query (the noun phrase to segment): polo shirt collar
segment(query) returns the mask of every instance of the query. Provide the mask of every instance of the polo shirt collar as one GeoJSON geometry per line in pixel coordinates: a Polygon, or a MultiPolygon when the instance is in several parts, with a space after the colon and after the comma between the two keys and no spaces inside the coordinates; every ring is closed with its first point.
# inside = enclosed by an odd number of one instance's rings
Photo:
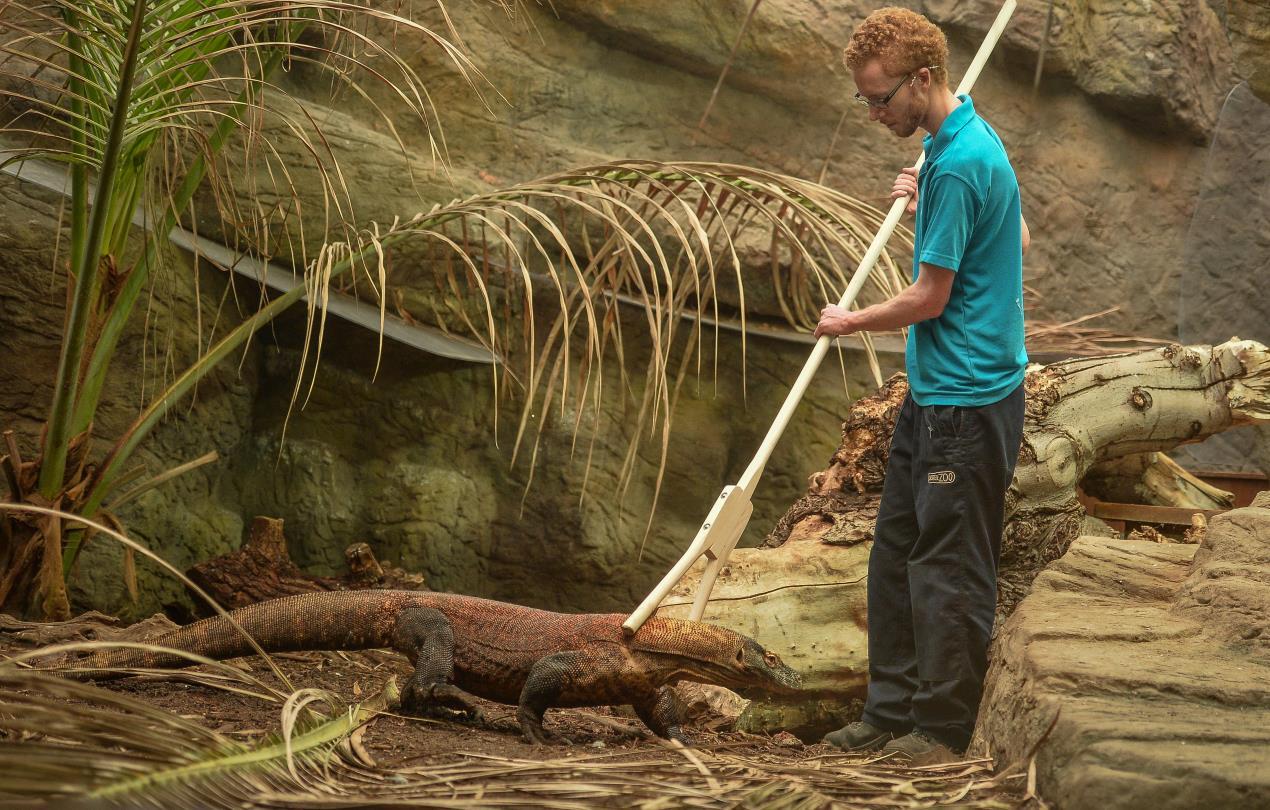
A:
{"type": "Polygon", "coordinates": [[[930,134],[925,135],[923,141],[923,147],[927,155],[927,160],[934,160],[953,140],[959,131],[976,116],[972,99],[968,96],[963,94],[956,97],[962,101],[946,118],[933,138],[930,134]]]}

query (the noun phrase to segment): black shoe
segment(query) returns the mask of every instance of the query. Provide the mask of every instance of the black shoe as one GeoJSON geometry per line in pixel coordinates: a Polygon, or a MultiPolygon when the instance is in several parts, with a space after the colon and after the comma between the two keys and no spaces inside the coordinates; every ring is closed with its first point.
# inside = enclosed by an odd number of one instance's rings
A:
{"type": "Polygon", "coordinates": [[[848,752],[868,752],[878,750],[894,738],[894,733],[861,721],[857,721],[849,724],[824,736],[822,741],[848,752]]]}
{"type": "Polygon", "coordinates": [[[921,730],[915,730],[909,734],[893,739],[885,744],[882,750],[882,754],[893,754],[892,759],[898,762],[906,762],[913,766],[923,766],[941,764],[959,761],[962,756],[960,752],[955,751],[921,730]]]}

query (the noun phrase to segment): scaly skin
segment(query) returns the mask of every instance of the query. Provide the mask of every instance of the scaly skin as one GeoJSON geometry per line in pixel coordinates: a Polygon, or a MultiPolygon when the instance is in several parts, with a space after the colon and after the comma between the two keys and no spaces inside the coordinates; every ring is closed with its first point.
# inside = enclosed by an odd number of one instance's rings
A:
{"type": "MultiPolygon", "coordinates": [[[[798,690],[802,679],[776,656],[751,639],[716,625],[653,617],[628,639],[622,630],[623,614],[561,614],[473,597],[429,592],[368,590],[300,594],[271,600],[232,611],[230,615],[268,652],[392,648],[408,657],[416,670],[403,690],[402,708],[424,714],[451,705],[474,711],[470,695],[518,706],[518,720],[528,741],[546,742],[541,723],[546,708],[630,704],[655,734],[686,741],[680,727],[683,713],[668,685],[683,679],[741,690],[786,693],[798,690]]],[[[255,653],[240,632],[224,618],[213,616],[151,640],[156,645],[183,650],[218,660],[255,653]]],[[[72,677],[97,680],[121,676],[98,668],[175,668],[190,664],[181,656],[135,650],[98,653],[76,663],[85,668],[72,677]]]]}

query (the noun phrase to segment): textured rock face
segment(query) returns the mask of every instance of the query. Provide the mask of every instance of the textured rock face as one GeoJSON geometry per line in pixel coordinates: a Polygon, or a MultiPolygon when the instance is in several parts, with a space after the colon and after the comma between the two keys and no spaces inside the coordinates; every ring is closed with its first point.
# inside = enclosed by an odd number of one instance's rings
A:
{"type": "MultiPolygon", "coordinates": [[[[1264,133],[1270,130],[1270,5],[1263,5],[1259,47],[1252,47],[1247,38],[1240,68],[1253,78],[1231,91],[1221,107],[1186,240],[1181,283],[1183,289],[1203,290],[1203,294],[1179,298],[1178,335],[1187,342],[1221,340],[1230,335],[1263,335],[1270,320],[1270,298],[1263,293],[1270,256],[1270,196],[1264,192],[1270,184],[1270,155],[1264,147],[1264,133]]],[[[1249,460],[1244,468],[1270,472],[1270,427],[1248,427],[1220,437],[1226,453],[1213,442],[1186,451],[1197,460],[1196,468],[1211,468],[1241,457],[1249,460]]],[[[1227,16],[1233,31],[1237,26],[1252,27],[1255,18],[1232,3],[1227,16]]]]}
{"type": "MultiPolygon", "coordinates": [[[[287,443],[279,442],[295,371],[298,320],[278,325],[280,349],[254,348],[239,379],[233,367],[146,446],[157,471],[217,447],[224,462],[134,502],[127,525],[180,566],[236,548],[245,518],[264,513],[286,518],[296,561],[330,573],[348,542],[370,540],[382,558],[420,569],[438,586],[565,608],[630,607],[694,534],[706,507],[747,461],[806,353],[805,345],[751,341],[749,399],[742,405],[735,343],[728,343],[718,396],[708,379],[685,405],[655,529],[639,554],[652,482],[646,474],[620,507],[614,496],[619,451],[603,451],[586,506],[577,505],[581,480],[568,431],[551,428],[540,451],[538,475],[521,511],[525,473],[492,444],[488,371],[397,352],[372,386],[372,344],[338,325],[310,406],[290,418],[287,443]]],[[[449,176],[433,169],[426,134],[416,126],[401,130],[415,176],[407,181],[401,150],[377,122],[370,100],[395,114],[400,102],[371,84],[369,102],[350,93],[332,102],[328,81],[300,65],[281,79],[328,135],[324,142],[341,161],[357,214],[385,222],[460,196],[619,156],[748,163],[824,181],[880,205],[896,169],[913,161],[919,141],[898,141],[857,111],[839,54],[853,27],[876,4],[854,0],[768,0],[760,5],[703,132],[695,128],[752,2],[748,0],[666,0],[652,13],[641,3],[565,1],[525,4],[514,20],[487,2],[447,7],[475,60],[507,102],[487,91],[487,109],[432,49],[409,54],[438,107],[452,166],[449,176]]],[[[1187,232],[1207,153],[1195,140],[1210,129],[1228,80],[1229,50],[1210,4],[1165,0],[1153,4],[1059,1],[1041,91],[1033,102],[1029,88],[1044,21],[1043,4],[1024,4],[975,92],[976,104],[1007,142],[1023,188],[1024,208],[1035,238],[1026,273],[1057,317],[1085,315],[1112,300],[1122,307],[1102,325],[1172,336],[1187,232]]],[[[45,284],[57,208],[47,199],[37,206],[17,200],[1,231],[0,306],[5,352],[0,412],[32,438],[48,401],[47,370],[55,362],[62,295],[45,284]]],[[[842,408],[841,386],[827,369],[780,447],[759,490],[751,543],[762,537],[833,450],[842,408]]],[[[919,5],[950,31],[953,77],[963,70],[998,4],[933,0],[919,5]]],[[[140,338],[121,350],[120,386],[99,429],[104,436],[125,425],[135,403],[142,350],[140,338]]],[[[1241,54],[1255,62],[1265,31],[1263,6],[1251,0],[1230,0],[1225,17],[1241,54]]],[[[116,562],[105,558],[81,572],[108,609],[120,607],[116,562]]],[[[279,137],[274,143],[310,203],[318,183],[299,144],[279,137]]],[[[396,263],[408,305],[435,280],[417,258],[405,253],[396,263]]],[[[190,307],[172,321],[177,343],[192,347],[190,307]]],[[[756,291],[768,270],[757,252],[749,257],[756,291]]],[[[415,10],[424,23],[444,28],[432,6],[415,10]]],[[[318,203],[307,235],[323,234],[318,203]]],[[[777,312],[774,302],[754,297],[756,311],[777,312]]],[[[217,233],[205,217],[200,232],[217,233]]]]}
{"type": "MultiPolygon", "coordinates": [[[[1214,125],[1221,100],[1231,83],[1231,58],[1226,32],[1210,4],[1183,0],[1131,4],[1117,0],[1069,1],[1057,0],[1053,3],[1022,4],[1005,36],[1005,45],[1036,53],[1045,37],[1047,14],[1052,6],[1044,68],[1046,74],[1071,81],[1110,113],[1156,129],[1173,130],[1203,144],[1214,125]]],[[[923,11],[942,25],[955,29],[983,30],[1000,4],[936,0],[925,4],[923,11]]]]}
{"type": "Polygon", "coordinates": [[[1262,100],[1270,103],[1270,4],[1263,0],[1229,0],[1226,4],[1226,16],[1238,74],[1248,80],[1262,100]]]}
{"type": "Polygon", "coordinates": [[[1270,660],[1270,492],[1263,492],[1254,501],[1251,508],[1232,512],[1216,518],[1210,527],[1208,537],[1195,555],[1191,573],[1183,584],[1175,600],[1175,609],[1178,614],[1202,623],[1209,634],[1228,643],[1249,648],[1257,657],[1270,660]]]}
{"type": "Polygon", "coordinates": [[[1264,641],[1270,581],[1270,497],[1264,492],[1256,504],[1215,518],[1201,547],[1085,537],[1037,579],[1033,591],[998,634],[974,748],[992,754],[1001,765],[1019,762],[1035,748],[1039,793],[1056,808],[1123,808],[1270,807],[1270,649],[1264,641]]]}
{"type": "MultiPolygon", "coordinates": [[[[293,560],[314,573],[331,573],[343,567],[342,549],[358,539],[369,543],[379,558],[426,574],[431,587],[574,611],[630,610],[664,574],[692,538],[720,489],[740,476],[803,360],[804,345],[751,341],[747,408],[742,410],[737,338],[724,334],[717,393],[713,380],[686,386],[677,411],[667,470],[651,532],[644,534],[656,480],[656,447],[645,446],[637,474],[623,497],[619,477],[633,415],[620,404],[603,409],[598,426],[585,418],[575,446],[572,414],[546,413],[547,428],[535,452],[530,441],[514,466],[509,462],[517,415],[503,411],[495,432],[490,368],[439,362],[398,346],[388,345],[377,381],[370,381],[375,346],[371,335],[333,322],[320,384],[304,409],[292,414],[281,448],[277,439],[290,395],[299,346],[292,340],[268,351],[257,409],[256,433],[240,447],[230,476],[245,513],[284,516],[293,560]],[[534,451],[538,459],[531,484],[527,461],[534,451]]],[[[786,434],[755,497],[755,515],[744,542],[756,544],[802,484],[802,474],[833,450],[829,441],[834,409],[843,396],[841,379],[828,374],[817,380],[786,434]]],[[[851,391],[861,391],[863,380],[851,380],[851,391]]]]}

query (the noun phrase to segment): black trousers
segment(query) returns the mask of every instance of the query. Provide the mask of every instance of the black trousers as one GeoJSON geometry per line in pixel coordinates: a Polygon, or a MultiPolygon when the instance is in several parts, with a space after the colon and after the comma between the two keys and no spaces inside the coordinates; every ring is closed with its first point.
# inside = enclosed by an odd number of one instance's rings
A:
{"type": "Polygon", "coordinates": [[[863,720],[901,735],[917,728],[959,752],[969,744],[982,694],[996,601],[996,576],[1004,518],[1005,493],[1011,482],[1021,441],[1024,412],[1023,385],[998,402],[980,407],[934,405],[921,407],[908,397],[902,407],[893,437],[870,560],[867,588],[870,679],[863,720]]]}

